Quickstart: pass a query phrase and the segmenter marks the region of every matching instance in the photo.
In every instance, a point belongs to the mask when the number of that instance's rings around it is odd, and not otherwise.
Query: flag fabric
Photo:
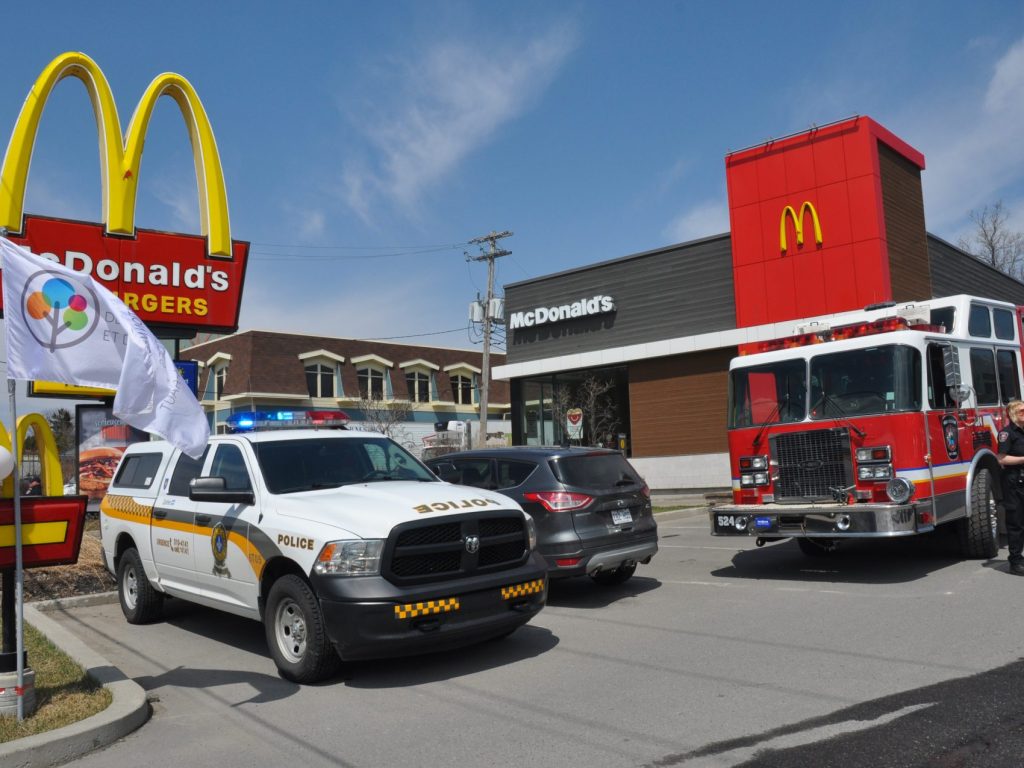
[[[53,381],[73,385],[114,389],[113,414],[133,427],[158,435],[196,459],[202,454],[209,436],[209,425],[201,406],[181,377],[167,350],[140,320],[118,297],[87,274],[76,272],[0,237],[8,379]]]

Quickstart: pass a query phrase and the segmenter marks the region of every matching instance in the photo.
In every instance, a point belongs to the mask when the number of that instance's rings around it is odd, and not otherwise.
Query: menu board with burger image
[[[129,445],[151,439],[147,433],[130,426],[115,417],[110,406],[102,405],[77,405],[76,410],[76,425],[78,452],[78,493],[89,497],[89,509],[98,509],[99,502],[106,493],[121,456]]]

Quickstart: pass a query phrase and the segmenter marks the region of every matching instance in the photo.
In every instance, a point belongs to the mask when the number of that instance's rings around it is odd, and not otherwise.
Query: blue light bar
[[[272,429],[317,428],[343,428],[349,420],[348,415],[341,411],[249,411],[235,413],[227,418],[226,423],[231,431],[238,432]]]

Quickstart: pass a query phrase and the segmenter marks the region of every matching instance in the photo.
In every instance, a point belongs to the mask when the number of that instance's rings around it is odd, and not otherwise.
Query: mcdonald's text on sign
[[[169,72],[156,76],[143,95],[124,134],[108,81],[95,62],[83,53],[65,53],[55,58],[40,75],[26,99],[11,136],[0,174],[0,225],[8,230],[8,237],[38,255],[93,277],[113,292],[148,325],[155,328],[231,332],[237,329],[249,244],[231,239],[225,183],[217,146],[206,112],[194,89],[185,78]],[[67,77],[80,80],[88,93],[98,129],[103,199],[103,223],[90,223],[24,214],[23,205],[32,153],[44,106],[56,84]],[[135,208],[144,139],[155,103],[162,96],[169,96],[179,107],[192,147],[197,183],[201,228],[200,235],[184,235],[135,228]]]

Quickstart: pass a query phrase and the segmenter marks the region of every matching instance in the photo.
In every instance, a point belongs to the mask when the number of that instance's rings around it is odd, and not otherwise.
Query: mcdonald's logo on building
[[[41,73],[29,93],[16,122],[0,172],[0,227],[6,228],[10,238],[38,254],[91,275],[113,291],[151,327],[191,336],[185,329],[226,332],[236,331],[249,243],[232,240],[225,182],[217,145],[205,108],[191,84],[182,75],[161,73],[149,85],[140,100],[124,134],[110,85],[97,64],[83,53],[69,52],[56,57]],[[24,214],[24,198],[35,140],[46,102],[57,83],[68,77],[80,80],[87,90],[97,125],[102,188],[102,222],[98,224]],[[198,191],[201,235],[187,235],[137,229],[134,221],[144,139],[156,101],[166,95],[173,99],[181,112],[192,147]]]
[[[816,209],[811,202],[806,201],[800,206],[799,217],[792,206],[788,205],[783,209],[780,221],[779,235],[780,251],[784,253],[788,251],[787,232],[787,220],[792,219],[795,229],[797,247],[802,246],[804,242],[804,232],[805,214],[809,211],[813,226],[815,242],[818,246],[822,245],[823,240],[820,222]]]

